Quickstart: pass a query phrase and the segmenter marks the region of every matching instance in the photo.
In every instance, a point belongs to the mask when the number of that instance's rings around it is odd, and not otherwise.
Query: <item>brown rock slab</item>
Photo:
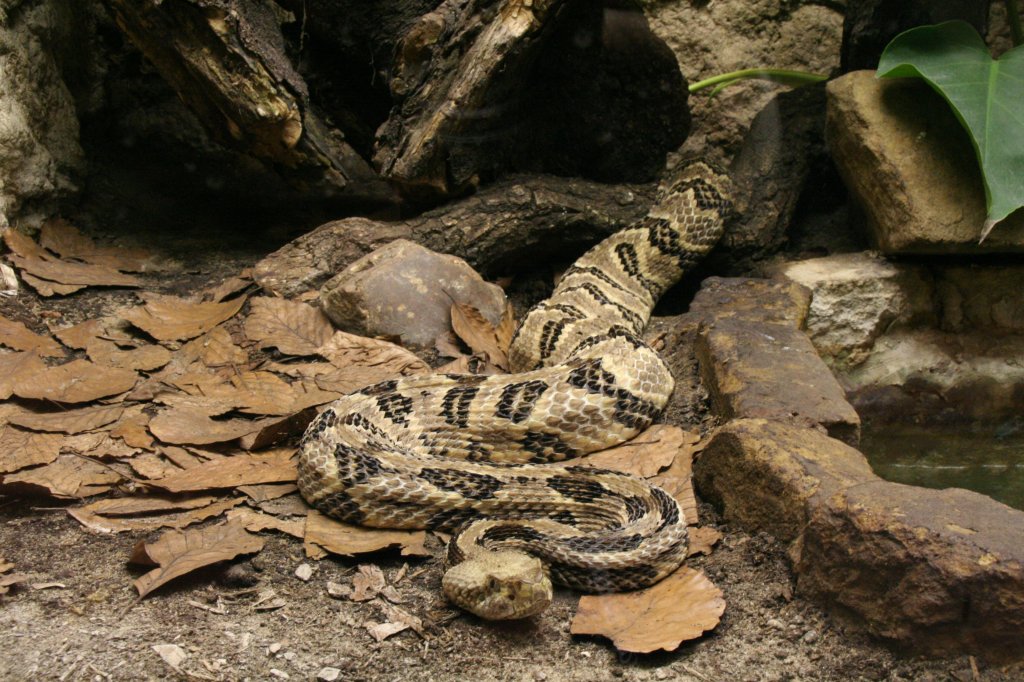
[[[816,504],[846,487],[875,478],[865,458],[859,451],[814,429],[761,419],[736,419],[720,429],[694,463],[694,477],[701,495],[721,509],[726,518],[749,529],[765,531],[784,541],[791,541],[798,538]]]
[[[1024,212],[1019,211],[998,225],[981,245],[978,241],[986,215],[985,192],[970,141],[946,103],[926,85],[914,79],[876,79],[873,71],[856,71],[831,81],[827,87],[828,99],[826,136],[839,171],[851,193],[864,212],[877,247],[886,254],[935,254],[1024,253]]]
[[[959,489],[933,490],[876,480],[836,492],[814,508],[799,548],[794,553],[798,590],[825,602],[832,610],[868,627],[869,631],[918,652],[946,656],[954,652],[968,652],[996,662],[1024,657],[1024,514],[977,493]]]
[[[811,301],[810,291],[796,282],[754,278],[736,278],[710,277],[705,279],[690,306],[690,313],[706,320],[726,318],[756,322],[768,322],[801,327],[806,320]]]
[[[710,323],[698,333],[696,350],[705,384],[711,395],[715,411],[725,418],[764,418],[808,426],[821,425],[834,437],[851,444],[859,442],[860,419],[853,407],[846,401],[843,389],[817,354],[811,342],[803,332],[789,325],[724,318]]]
[[[325,284],[320,293],[324,311],[338,327],[346,331],[370,337],[383,336],[400,338],[403,344],[424,347],[432,346],[438,336],[451,328],[450,310],[453,303],[460,303],[476,307],[494,326],[500,323],[505,307],[505,297],[500,287],[486,282],[462,259],[449,255],[439,254],[407,240],[399,239],[380,248],[353,263]]]

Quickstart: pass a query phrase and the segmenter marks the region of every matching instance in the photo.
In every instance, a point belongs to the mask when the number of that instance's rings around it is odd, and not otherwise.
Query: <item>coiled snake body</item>
[[[488,619],[520,618],[540,612],[551,601],[551,580],[588,592],[626,591],[651,585],[678,568],[686,554],[686,522],[676,501],[661,489],[626,474],[578,466],[565,467],[549,464],[604,449],[628,440],[649,426],[667,404],[675,383],[665,362],[640,338],[653,306],[663,292],[714,245],[721,233],[724,214],[730,209],[727,177],[703,162],[689,162],[675,174],[645,218],[594,246],[565,273],[550,298],[530,310],[517,331],[510,350],[511,375],[430,375],[389,381],[360,390],[331,404],[310,424],[300,444],[298,485],[304,498],[316,509],[347,522],[379,528],[434,529],[456,534],[448,546],[449,569],[441,582],[446,596],[458,605]]]

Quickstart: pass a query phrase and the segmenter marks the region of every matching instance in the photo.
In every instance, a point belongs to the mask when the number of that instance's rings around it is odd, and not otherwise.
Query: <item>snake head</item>
[[[533,616],[544,610],[552,602],[553,590],[550,578],[542,562],[534,556],[517,551],[484,551],[450,568],[442,578],[442,587],[445,595],[452,603],[482,618],[490,620],[513,620]]]

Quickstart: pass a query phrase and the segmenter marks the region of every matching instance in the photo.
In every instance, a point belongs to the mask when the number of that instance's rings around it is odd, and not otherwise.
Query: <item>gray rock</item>
[[[51,0],[10,7],[20,3],[5,3],[0,12],[0,96],[0,224],[17,221],[23,225],[37,225],[63,201],[73,196],[78,191],[77,182],[85,170],[85,158],[79,143],[79,125],[74,101],[62,78],[55,52],[60,45],[65,50],[75,49],[76,4]]]
[[[798,0],[782,3],[777,0],[716,0],[712,2],[657,2],[643,3],[652,31],[664,40],[673,51],[682,70],[690,82],[755,65],[770,65],[817,73],[828,74],[838,66],[843,17],[841,11],[814,0]],[[719,147],[731,154],[737,149],[752,120],[779,91],[778,86],[760,81],[749,81],[728,87],[712,100],[707,97],[708,90],[700,91],[689,99],[694,118],[694,129],[684,145],[684,153],[707,153],[708,147]]]
[[[774,274],[807,287],[813,293],[805,329],[819,354],[831,366],[842,370],[861,364],[867,359],[877,339],[894,324],[907,323],[915,317],[928,316],[932,311],[933,286],[923,268],[892,263],[872,253],[858,252],[786,263],[774,269]]]
[[[876,79],[873,72],[859,70],[829,82],[826,136],[840,174],[864,214],[877,247],[886,254],[964,254],[1024,252],[1024,212],[1018,212],[998,225],[981,245],[978,241],[986,215],[985,198],[980,173],[969,140],[946,103],[926,85],[913,79]]]
[[[431,347],[439,335],[450,330],[450,306],[455,302],[474,306],[493,324],[500,322],[505,306],[505,296],[500,287],[486,282],[462,259],[434,252],[410,241],[400,239],[376,250],[353,263],[326,283],[321,290],[321,300],[325,312],[340,329],[361,335],[398,337],[405,346]]]

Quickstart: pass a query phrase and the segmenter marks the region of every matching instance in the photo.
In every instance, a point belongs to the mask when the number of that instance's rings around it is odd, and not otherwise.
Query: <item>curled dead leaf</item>
[[[429,556],[424,544],[426,537],[425,531],[410,531],[367,528],[343,523],[311,509],[306,519],[305,539],[307,556],[315,558],[322,555],[323,550],[340,555],[349,556],[380,551],[391,548],[400,548],[402,556]]]
[[[50,463],[56,460],[59,454],[62,440],[61,435],[48,433],[36,433],[11,426],[0,426],[0,474],[15,472],[28,467]]]
[[[260,348],[277,347],[283,354],[301,356],[315,355],[320,347],[330,339],[334,332],[331,322],[322,311],[307,304],[275,297],[257,297],[252,300],[249,314],[245,322],[245,332],[249,338],[258,342]]]
[[[234,316],[241,308],[245,301],[244,297],[221,302],[196,302],[176,297],[151,293],[139,294],[145,305],[122,309],[118,314],[159,341],[181,341],[194,338],[211,330],[218,325]]]
[[[19,351],[31,351],[43,357],[63,357],[66,353],[59,343],[49,336],[43,336],[35,333],[22,323],[0,316],[0,345]]]
[[[135,385],[138,376],[134,371],[100,366],[86,360],[78,359],[64,364],[46,368],[31,374],[21,372],[12,387],[12,392],[19,397],[29,399],[46,400],[59,403],[77,403],[86,402],[128,391]]]
[[[150,543],[141,542],[136,545],[129,560],[134,563],[158,567],[137,579],[134,583],[140,597],[144,597],[159,587],[176,578],[202,567],[261,551],[266,540],[248,532],[240,520],[230,520],[210,527],[185,531],[171,530],[164,533],[157,541]]]
[[[266,453],[259,454],[251,453],[238,454],[209,462],[180,471],[164,478],[151,481],[150,484],[173,493],[190,492],[236,487],[241,485],[283,482],[294,482],[297,476],[296,464],[291,459],[293,453],[289,448]]]
[[[609,638],[618,650],[633,653],[648,653],[661,649],[673,652],[682,642],[697,638],[717,625],[726,605],[722,593],[703,573],[687,567],[683,567],[648,589],[627,593],[583,596],[570,626],[570,633],[578,635],[599,635]]]
[[[488,320],[484,316],[478,309],[469,305],[456,302],[451,305],[451,321],[453,330],[465,344],[476,353],[483,355],[490,363],[503,370],[508,370],[507,345],[502,347],[502,340],[499,339],[498,328]]]
[[[52,462],[43,466],[19,471],[5,476],[0,484],[0,491],[22,494],[41,494],[68,499],[80,498],[107,492],[116,484],[122,480],[121,476],[110,469],[88,459],[71,455],[62,455]]]

